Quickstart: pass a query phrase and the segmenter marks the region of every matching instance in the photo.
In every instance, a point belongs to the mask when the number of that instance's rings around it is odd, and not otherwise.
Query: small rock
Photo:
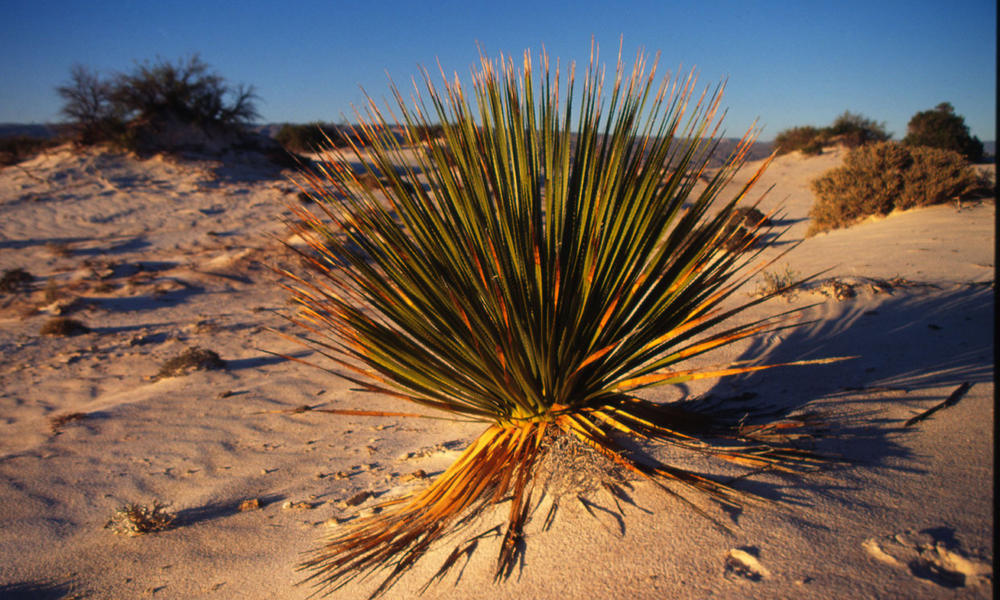
[[[248,499],[241,502],[238,508],[239,512],[246,512],[254,510],[259,510],[261,507],[261,501],[257,498],[251,498],[253,499]]]
[[[422,469],[419,469],[415,471],[402,477],[401,481],[405,482],[415,480],[422,480],[427,478],[428,474]]]

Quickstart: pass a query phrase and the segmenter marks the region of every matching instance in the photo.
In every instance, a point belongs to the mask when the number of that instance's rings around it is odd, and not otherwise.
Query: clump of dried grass
[[[0,292],[11,293],[16,293],[25,290],[34,281],[35,277],[22,268],[18,267],[17,268],[4,270],[3,274],[0,278]]]
[[[89,414],[80,412],[73,412],[54,416],[50,418],[50,427],[53,434],[57,434],[61,433],[62,428],[69,423],[87,418]]]
[[[794,299],[797,293],[797,283],[800,278],[799,274],[794,271],[787,265],[780,271],[764,271],[760,274],[762,280],[750,295],[751,297],[780,296],[788,300]]]
[[[195,370],[220,370],[226,368],[226,364],[216,352],[198,347],[190,347],[179,355],[167,360],[161,367],[160,371],[153,378],[158,379],[183,375]]]
[[[154,500],[150,506],[131,503],[120,506],[114,512],[104,528],[111,529],[114,533],[131,536],[137,536],[169,529],[177,517],[166,511],[165,506]]]
[[[91,329],[78,320],[64,317],[56,317],[47,321],[42,327],[40,331],[40,335],[53,336],[74,336],[89,333]]]

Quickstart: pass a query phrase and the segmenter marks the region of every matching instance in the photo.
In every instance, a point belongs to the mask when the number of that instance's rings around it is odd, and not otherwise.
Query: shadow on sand
[[[9,584],[0,584],[0,597],[4,600],[57,600],[68,598],[73,589],[72,582],[54,581],[39,581],[37,582],[21,582]]]

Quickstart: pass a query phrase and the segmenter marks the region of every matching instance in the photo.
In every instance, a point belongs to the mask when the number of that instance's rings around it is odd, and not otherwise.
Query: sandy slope
[[[283,308],[286,295],[266,267],[280,259],[282,200],[296,200],[290,183],[249,168],[59,150],[0,172],[0,270],[22,267],[37,277],[31,292],[0,296],[0,598],[304,598],[310,593],[292,567],[336,519],[421,483],[410,474],[443,470],[481,427],[432,421],[279,413],[300,405],[400,409],[387,399],[360,393],[320,372],[267,354],[302,351],[265,329],[287,327],[274,311]],[[623,521],[564,496],[553,528],[540,532],[541,514],[529,528],[523,567],[503,585],[491,583],[496,540],[485,540],[461,574],[427,590],[425,598],[990,598],[992,593],[993,355],[994,203],[921,209],[802,240],[812,199],[807,181],[840,162],[839,151],[814,158],[782,157],[774,162],[758,190],[773,186],[762,207],[783,206],[784,238],[768,254],[791,250],[770,268],[806,274],[827,270],[806,292],[756,309],[757,315],[810,304],[801,328],[731,348],[711,361],[860,355],[837,365],[796,368],[656,393],[664,401],[700,394],[823,412],[833,429],[819,448],[845,455],[852,464],[803,481],[761,477],[745,482],[746,487],[786,501],[786,509],[749,508],[739,515],[718,515],[735,525],[735,535],[724,534],[651,487],[637,483]],[[126,538],[103,528],[117,505],[158,499],[177,514],[176,528],[157,534]],[[228,362],[228,369],[153,380],[163,361],[193,345],[212,349]],[[410,599],[450,552],[450,545],[433,551],[387,596]],[[75,338],[39,336],[41,325],[55,313],[74,317],[93,330]],[[964,381],[973,385],[958,403],[905,430],[902,422],[943,400]],[[362,598],[375,583],[347,586],[335,598]],[[86,415],[53,431],[52,417],[71,413]],[[364,490],[375,494],[354,509],[344,502]],[[240,502],[259,498],[262,509],[241,512]],[[594,494],[593,503],[610,510],[611,497]]]

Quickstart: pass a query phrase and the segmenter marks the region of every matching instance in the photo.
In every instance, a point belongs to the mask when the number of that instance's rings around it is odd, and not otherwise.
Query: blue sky
[[[407,83],[421,65],[436,69],[437,61],[466,80],[482,45],[490,55],[546,49],[551,57],[587,63],[592,35],[599,43],[604,61],[613,64],[621,35],[628,59],[640,48],[661,52],[664,67],[697,68],[702,84],[729,78],[725,98],[727,135],[741,135],[757,116],[764,127],[763,140],[794,124],[826,125],[846,109],[886,123],[888,130],[902,138],[911,115],[949,100],[980,140],[996,138],[996,4],[993,0],[921,1],[810,1],[768,2],[703,0],[698,2],[577,0],[569,2],[521,1],[386,1],[268,2],[253,0],[79,0],[0,0],[0,122],[50,122],[59,120],[60,101],[53,88],[67,81],[72,64],[83,64],[104,73],[129,70],[135,62],[158,57],[172,61],[196,53],[230,82],[252,84],[260,97],[262,122],[338,121],[364,100],[359,85],[377,99],[387,97],[387,71],[398,83]]]

